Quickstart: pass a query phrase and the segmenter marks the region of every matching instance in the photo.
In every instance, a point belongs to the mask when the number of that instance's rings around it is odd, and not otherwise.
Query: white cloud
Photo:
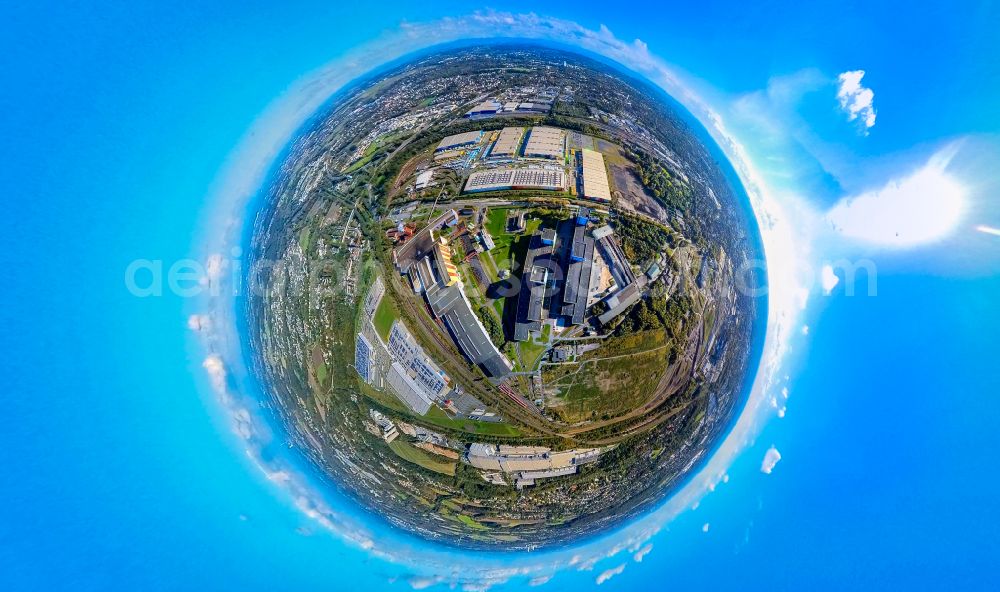
[[[866,130],[872,127],[876,120],[876,112],[873,105],[874,93],[871,89],[864,87],[861,82],[865,74],[863,70],[843,72],[838,77],[838,85],[837,98],[841,107],[848,115],[849,121],[860,120]]]
[[[707,522],[703,524],[702,528],[702,532],[706,532],[705,533],[709,532],[710,528],[710,523]]]
[[[845,236],[875,245],[899,248],[934,242],[947,237],[958,225],[966,210],[966,188],[946,170],[957,149],[957,144],[951,144],[933,155],[925,165],[905,176],[891,180],[882,187],[842,199],[827,214],[826,218],[835,231]]]
[[[188,328],[193,331],[199,331],[211,329],[211,320],[208,315],[200,314],[193,314],[189,316],[187,323]]]
[[[637,562],[641,562],[648,553],[652,551],[653,546],[651,543],[646,545],[640,549],[634,554],[633,559]]]
[[[554,577],[550,574],[546,574],[548,575],[543,575],[534,577],[529,580],[528,585],[534,587],[543,585],[547,583]]]
[[[831,265],[827,264],[822,267],[821,272],[821,283],[824,294],[830,294],[835,286],[839,283],[839,279],[833,270]]]
[[[808,335],[809,333],[810,328],[809,325],[803,325],[801,331],[803,335]]]
[[[781,460],[781,453],[772,445],[766,452],[761,465],[760,472],[767,474],[771,474],[775,466]]]
[[[616,575],[620,574],[625,570],[625,565],[624,563],[612,568],[607,570],[598,575],[595,581],[597,585],[601,585]]]

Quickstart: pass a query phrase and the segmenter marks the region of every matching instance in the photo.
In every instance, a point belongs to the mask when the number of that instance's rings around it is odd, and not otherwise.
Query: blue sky
[[[669,582],[677,587],[822,588],[866,587],[995,588],[997,544],[989,528],[1000,519],[992,470],[1000,412],[995,366],[1000,238],[975,227],[1000,228],[996,167],[1000,126],[1000,12],[988,2],[935,5],[688,3],[678,5],[583,3],[560,5],[506,2],[496,10],[552,16],[568,31],[576,22],[596,45],[672,76],[719,119],[763,189],[760,205],[781,213],[768,258],[785,271],[779,362],[743,442],[700,483],[703,493],[641,545],[589,564],[562,556],[541,561],[556,567],[549,588],[634,588]],[[5,191],[4,255],[12,282],[3,293],[3,374],[9,397],[0,447],[0,580],[6,589],[193,588],[346,588],[340,574],[351,565],[364,587],[406,589],[436,580],[407,563],[389,561],[327,533],[247,458],[203,371],[204,348],[185,328],[193,304],[177,297],[137,300],[122,288],[122,270],[135,257],[175,259],[204,254],[218,197],[255,137],[246,135],[279,96],[296,100],[296,81],[339,58],[353,57],[357,69],[385,58],[404,21],[433,40],[456,23],[438,21],[490,7],[464,3],[349,5],[314,3],[241,5],[223,2],[190,7],[143,3],[67,7],[36,4],[5,8],[0,45],[4,82],[0,91],[0,180]],[[869,130],[850,120],[837,101],[838,74],[860,70],[878,116]],[[877,262],[878,296],[847,297],[844,274],[831,264],[842,258]],[[871,205],[848,230],[831,231],[831,213],[849,197]],[[912,244],[896,245],[896,227],[930,233]],[[782,456],[769,475],[759,469],[772,445]],[[905,183],[923,170],[916,187],[940,187],[928,196]],[[516,572],[502,577],[514,588],[528,577]],[[951,158],[938,172],[931,160],[944,153]],[[458,566],[473,558],[436,554]],[[952,223],[940,205],[961,207]]]

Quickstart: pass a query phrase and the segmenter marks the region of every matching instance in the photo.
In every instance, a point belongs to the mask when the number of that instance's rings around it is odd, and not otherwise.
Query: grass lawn
[[[390,297],[386,293],[382,298],[373,318],[373,322],[376,332],[384,341],[387,340],[394,320],[400,316],[397,307]]]
[[[474,529],[481,530],[485,530],[489,527],[487,527],[468,516],[464,514],[455,514],[456,518],[461,522],[466,525]]]
[[[520,436],[520,431],[513,426],[503,423],[478,421],[462,419],[453,419],[438,407],[433,406],[426,416],[422,418],[424,422],[446,428],[477,434],[513,437]]]
[[[405,460],[434,472],[450,476],[454,476],[456,469],[456,463],[439,460],[441,458],[431,454],[397,438],[388,445],[396,455]]]
[[[525,371],[529,371],[533,369],[544,352],[547,350],[548,346],[543,343],[535,343],[533,339],[528,341],[521,342],[519,346],[523,365]],[[547,324],[543,327],[548,328]]]
[[[565,391],[559,396],[566,404],[553,408],[564,421],[578,421],[595,417],[620,415],[641,405],[653,392],[666,367],[667,348],[626,354],[616,358],[595,360],[588,363],[577,373],[577,364],[546,368],[546,385],[562,387]]]
[[[304,254],[308,252],[310,245],[310,237],[311,231],[310,227],[306,226],[300,233],[299,238],[299,244]]]

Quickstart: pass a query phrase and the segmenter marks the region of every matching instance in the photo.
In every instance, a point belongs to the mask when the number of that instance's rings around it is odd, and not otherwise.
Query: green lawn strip
[[[450,476],[454,476],[456,468],[456,462],[441,460],[445,457],[438,457],[416,447],[409,443],[397,438],[388,445],[396,455],[407,461],[437,473]]]
[[[459,521],[468,526],[475,529],[480,530],[486,530],[489,528],[478,522],[472,518],[464,514],[455,514],[455,516]]]
[[[390,297],[386,293],[383,297],[374,315],[373,322],[376,332],[383,340],[387,340],[394,320],[400,316],[397,307]]]
[[[522,435],[518,429],[508,424],[496,422],[490,422],[451,418],[438,407],[432,407],[426,416],[421,418],[423,422],[445,428],[477,434],[516,437]]]
[[[529,371],[533,369],[544,352],[548,349],[547,345],[536,343],[532,340],[519,343],[521,358],[525,370]],[[549,327],[546,323],[545,328]]]

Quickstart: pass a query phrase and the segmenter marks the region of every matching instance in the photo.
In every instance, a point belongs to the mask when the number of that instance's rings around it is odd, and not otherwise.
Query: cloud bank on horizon
[[[808,294],[818,288],[805,280],[815,265],[807,234],[822,218],[795,196],[771,191],[769,178],[758,171],[750,148],[725,123],[732,104],[716,108],[637,38],[630,43],[619,39],[604,26],[594,31],[573,22],[527,14],[488,12],[427,23],[409,23],[301,80],[265,112],[234,153],[220,178],[216,198],[218,211],[208,221],[206,253],[222,253],[237,244],[248,198],[261,186],[265,172],[300,124],[343,84],[374,67],[418,49],[469,37],[512,37],[561,41],[604,56],[640,73],[685,105],[706,127],[731,160],[747,190],[762,233],[770,277],[768,336],[752,395],[732,432],[699,473],[657,510],[609,535],[569,550],[496,558],[462,555],[465,568],[460,575],[453,570],[456,554],[450,550],[399,545],[392,532],[375,532],[327,500],[322,490],[299,472],[291,462],[261,454],[270,437],[234,377],[245,375],[234,327],[232,300],[220,297],[204,303],[188,323],[202,341],[206,354],[203,364],[210,387],[231,418],[233,429],[251,460],[266,477],[287,492],[294,506],[319,524],[385,561],[406,565],[413,573],[409,581],[414,589],[438,584],[479,589],[521,578],[533,585],[545,584],[561,569],[587,570],[626,551],[638,563],[653,549],[650,542],[672,518],[692,507],[719,484],[728,482],[727,469],[739,453],[751,445],[765,418],[776,413],[768,402],[783,380],[781,371],[791,337],[801,334],[799,322]],[[851,120],[859,119],[868,130],[875,122],[874,93],[861,85],[862,70],[841,81],[837,96]],[[599,584],[624,570],[624,563],[601,572]],[[853,204],[882,203],[883,190]],[[846,215],[837,217],[849,237],[853,218]],[[780,456],[772,447],[770,470]]]

